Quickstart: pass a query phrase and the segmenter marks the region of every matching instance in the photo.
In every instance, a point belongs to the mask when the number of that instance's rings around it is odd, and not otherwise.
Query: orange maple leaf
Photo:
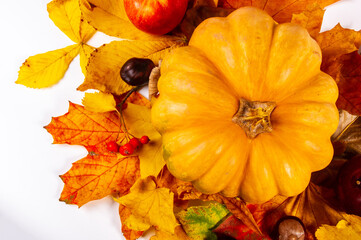
[[[99,113],[87,111],[84,107],[70,102],[68,113],[59,117],[53,117],[51,123],[45,127],[53,136],[54,140],[53,144],[63,144],[80,145],[86,147],[89,152],[96,153],[105,149],[106,142],[117,139],[118,133],[123,134],[120,130],[120,121],[118,116],[113,112]]]
[[[102,198],[111,194],[121,196],[128,193],[129,189],[140,176],[139,167],[139,160],[137,156],[125,157],[115,153],[109,152],[106,148],[107,142],[119,139],[124,138],[124,134],[120,128],[120,122],[119,115],[115,112],[96,113],[87,110],[82,106],[70,102],[68,113],[62,116],[53,118],[50,124],[45,127],[47,131],[53,135],[55,144],[67,144],[84,146],[89,152],[88,156],[74,163],[71,169],[61,177],[65,185],[61,195],[60,200],[70,204],[75,204],[81,206],[90,201]],[[149,105],[149,102],[139,94],[135,94],[127,100],[144,105]]]
[[[139,168],[139,159],[136,157],[117,157],[117,155],[113,153],[103,154],[105,155],[98,154],[92,155],[90,154],[86,157],[74,163],[72,167],[68,172],[61,176],[65,186],[61,194],[60,201],[64,201],[68,204],[77,204],[79,207],[90,201],[100,199],[111,194],[121,196],[127,193],[136,180],[140,177]]]
[[[315,38],[319,35],[322,24],[324,14],[325,10],[323,10],[318,4],[315,4],[308,6],[306,10],[301,13],[297,14],[293,14],[291,22],[294,23],[298,24],[307,29],[311,36]]]
[[[339,23],[335,27],[328,31],[319,34],[316,38],[316,40],[320,46],[322,53],[323,57],[322,66],[323,67],[333,61],[336,57],[356,51],[360,47],[361,43],[361,32],[353,31],[355,30],[347,29],[343,28]]]
[[[297,14],[302,12],[306,10],[311,5],[315,3],[319,4],[323,8],[340,0],[257,0],[259,1],[252,0],[219,0],[218,6],[225,8],[238,8],[246,6],[253,6],[264,10],[275,19],[278,23],[290,22],[293,14]]]
[[[355,115],[361,115],[361,98],[359,93],[361,89],[361,57],[357,52],[361,45],[361,32],[343,28],[339,23],[334,28],[328,31],[321,33],[315,38],[319,45],[322,51],[322,61],[321,70],[327,73],[333,77],[337,83],[339,88],[339,97],[337,101],[337,107]]]

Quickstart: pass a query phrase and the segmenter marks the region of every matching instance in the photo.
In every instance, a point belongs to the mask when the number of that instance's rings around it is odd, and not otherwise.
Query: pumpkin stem
[[[266,132],[272,132],[272,127],[270,117],[272,112],[276,106],[276,103],[272,102],[249,101],[242,98],[240,101],[239,108],[236,114],[233,116],[232,121],[240,126],[245,132],[248,137],[252,139],[256,137],[259,134]]]

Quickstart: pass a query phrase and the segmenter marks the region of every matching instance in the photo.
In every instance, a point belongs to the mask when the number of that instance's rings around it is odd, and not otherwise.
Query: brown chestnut
[[[148,83],[150,74],[155,65],[152,60],[145,58],[131,58],[125,62],[120,71],[120,75],[123,81],[132,86],[140,86],[145,84]]]
[[[299,219],[298,218],[290,216],[283,219],[279,222],[278,229],[278,239],[281,240],[304,240],[305,238],[305,231],[303,225]]]

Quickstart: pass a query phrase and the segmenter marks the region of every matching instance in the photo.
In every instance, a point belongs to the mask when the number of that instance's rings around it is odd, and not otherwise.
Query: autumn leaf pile
[[[241,239],[274,239],[274,229],[279,219],[286,216],[296,216],[302,221],[306,229],[306,239],[342,239],[346,236],[360,236],[361,218],[344,213],[332,184],[341,165],[353,156],[361,153],[361,140],[359,115],[361,115],[361,57],[358,53],[361,43],[361,32],[343,28],[339,25],[328,31],[320,33],[325,7],[339,0],[262,0],[258,1],[242,0],[191,0],[186,15],[176,29],[170,34],[159,36],[147,34],[135,28],[126,16],[122,0],[54,0],[48,4],[49,18],[76,44],[30,57],[21,66],[17,83],[33,88],[43,88],[52,86],[61,80],[72,60],[80,53],[80,65],[85,77],[78,90],[83,91],[94,89],[96,93],[85,93],[82,106],[70,102],[68,113],[52,119],[46,130],[53,136],[55,144],[81,145],[89,151],[85,158],[75,161],[71,169],[60,177],[65,184],[59,200],[66,203],[81,206],[91,201],[110,196],[119,204],[119,211],[124,237],[129,240],[138,238],[150,228],[155,228],[155,235],[150,239],[216,239],[225,236]],[[150,103],[146,98],[135,92],[126,101],[127,107],[122,113],[123,121],[117,107],[131,87],[121,80],[119,72],[124,63],[131,57],[149,58],[156,64],[175,48],[186,45],[195,27],[204,19],[214,16],[226,16],[235,9],[244,6],[252,6],[263,9],[279,23],[290,22],[299,24],[306,28],[322,49],[323,59],[321,69],[335,79],[339,88],[337,106],[340,110],[340,130],[334,135],[335,157],[329,167],[313,175],[309,187],[300,195],[289,198],[278,196],[263,204],[248,204],[239,198],[226,198],[219,194],[209,195],[200,193],[189,183],[178,180],[169,173],[162,158],[161,136],[152,126],[150,120]],[[148,135],[152,141],[130,156],[124,156],[107,150],[106,144],[110,141],[118,141],[129,138],[129,133],[137,137]],[[122,39],[94,48],[86,43],[97,31]]]

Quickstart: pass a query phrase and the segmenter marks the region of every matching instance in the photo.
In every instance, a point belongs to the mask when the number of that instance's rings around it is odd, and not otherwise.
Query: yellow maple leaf
[[[132,214],[125,223],[129,227],[131,226],[136,228],[137,226],[143,230],[146,226],[155,226],[162,231],[165,231],[173,234],[176,226],[178,225],[173,212],[173,204],[174,194],[167,188],[158,188],[153,180],[149,177],[145,179],[139,179],[132,187],[129,194],[114,200],[125,206],[130,210]]]
[[[158,174],[165,164],[162,153],[162,139],[161,135],[157,132],[151,123],[151,116],[150,109],[144,106],[129,103],[127,107],[124,112],[124,116],[128,130],[135,136],[139,138],[144,135],[148,136],[151,141],[147,144],[143,145],[139,152],[140,166],[141,178],[145,178],[149,176],[157,176]]]
[[[315,234],[317,239],[320,240],[357,240],[361,239],[361,217],[354,215],[350,215],[344,214],[344,216],[345,220],[342,220],[338,222],[336,226],[324,225],[323,225],[317,230]]]
[[[84,83],[78,87],[78,90],[83,91],[90,89],[96,89],[100,91],[113,93],[119,95],[131,89],[131,86],[122,81],[120,74],[120,69],[127,60],[134,57],[141,58],[150,58],[155,64],[173,49],[181,46],[185,44],[185,39],[177,37],[165,38],[160,37],[158,41],[129,41],[125,40],[121,41],[114,41],[108,44],[102,46],[92,53],[87,66],[87,74]]]
[[[76,56],[81,52],[81,63],[82,69],[85,69],[86,60],[93,48],[85,44],[93,35],[96,31],[83,17],[80,10],[78,0],[54,0],[47,5],[49,16],[57,27],[62,31],[73,41],[77,43],[77,44],[60,49],[36,55],[28,58],[23,64],[20,69],[18,78],[16,83],[24,85],[33,88],[40,88],[49,87],[59,82],[63,77],[69,65]]]
[[[132,215],[130,210],[124,206],[120,204],[119,205],[119,213],[122,224],[122,228],[123,236],[128,240],[135,240],[142,236],[143,232],[144,231],[138,231],[127,227],[124,223]]]
[[[100,92],[96,92],[94,93],[85,93],[83,100],[82,98],[82,103],[84,106],[86,110],[94,112],[102,112],[117,111],[116,106],[116,102],[112,94],[109,94]]]
[[[64,33],[73,41],[77,43],[86,42],[92,37],[96,30],[90,25],[87,22],[81,15],[81,13],[78,0],[54,0],[47,5],[47,7],[50,18],[59,29]]]
[[[75,44],[62,49],[60,49],[41,54],[36,55],[28,58],[23,64],[20,68],[19,75],[16,83],[25,85],[25,86],[33,88],[42,88],[49,87],[55,84],[63,77],[69,66],[72,60],[78,55],[79,51],[79,45]]]
[[[187,240],[191,240],[191,239],[185,232],[180,225],[176,227],[175,230],[174,234],[170,234],[170,233],[158,230],[156,230],[156,235],[151,237],[150,240]]]

